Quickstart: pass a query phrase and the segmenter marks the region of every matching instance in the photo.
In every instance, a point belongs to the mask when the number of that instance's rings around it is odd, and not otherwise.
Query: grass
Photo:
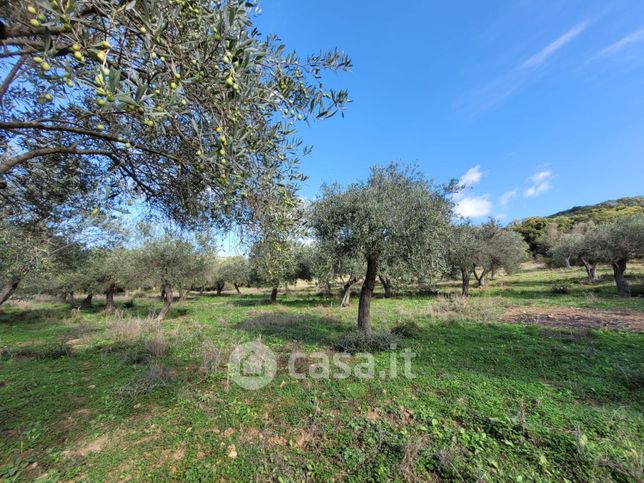
[[[307,290],[293,292],[276,307],[265,305],[264,294],[205,296],[174,304],[166,321],[158,325],[145,317],[161,304],[153,299],[137,298],[133,306],[110,318],[102,314],[99,307],[76,314],[64,305],[38,302],[9,305],[0,314],[0,480],[102,480],[107,479],[256,480],[405,480],[588,481],[593,480],[642,481],[643,473],[644,334],[634,332],[566,329],[496,322],[507,307],[572,307],[644,313],[644,299],[623,300],[615,296],[610,280],[591,286],[577,282],[584,277],[580,270],[529,270],[493,281],[484,291],[474,290],[469,301],[420,294],[373,301],[374,328],[398,330],[401,346],[417,353],[411,364],[415,378],[315,379],[295,380],[289,376],[283,363],[290,351],[328,353],[353,328],[357,305],[341,310],[338,299],[324,299]],[[262,390],[248,391],[228,380],[226,362],[234,345],[259,338],[280,356],[276,379]],[[376,374],[390,366],[390,352],[375,353]],[[636,265],[629,271],[634,279],[642,278],[644,270]],[[554,294],[550,286],[567,285],[567,293]],[[447,282],[438,287],[441,292],[458,289]]]

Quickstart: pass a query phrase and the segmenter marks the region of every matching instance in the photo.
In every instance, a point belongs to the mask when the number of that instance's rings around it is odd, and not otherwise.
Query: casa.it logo
[[[276,374],[277,367],[275,354],[266,346],[259,341],[252,341],[237,346],[230,355],[228,367],[229,371],[229,377],[242,388],[250,390],[257,390],[263,388],[272,381]]]

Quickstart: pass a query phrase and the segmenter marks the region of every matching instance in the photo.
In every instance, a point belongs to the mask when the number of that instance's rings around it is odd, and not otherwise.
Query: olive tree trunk
[[[378,277],[385,291],[385,298],[392,298],[393,296],[392,286],[391,282],[389,278],[385,276],[380,276]]]
[[[162,288],[162,292],[163,304],[162,308],[156,319],[160,321],[164,319],[170,307],[173,300],[173,296],[172,287],[168,284],[164,284]]]
[[[344,285],[343,297],[341,303],[341,307],[346,307],[350,304],[349,303],[351,292],[351,286],[357,282],[357,278],[355,277],[351,277]]]
[[[484,269],[481,273],[482,274],[478,275],[475,268],[472,271],[476,280],[477,280],[477,287],[481,288],[486,286],[486,280],[485,278],[488,272]]]
[[[222,292],[225,286],[225,282],[217,282],[216,285],[216,292],[218,296],[221,295]]]
[[[235,289],[237,293],[237,294],[241,294],[240,287],[239,289],[239,284],[235,282],[236,283],[233,283]]]
[[[114,295],[116,287],[114,285],[110,285],[107,290],[106,293],[106,302],[105,311],[106,313],[111,314],[115,312],[116,308],[114,302]]]
[[[279,286],[274,286],[271,291],[270,297],[269,302],[270,300],[270,304],[275,304],[277,303],[278,287]]]
[[[631,293],[629,285],[624,277],[624,273],[626,269],[627,261],[624,259],[620,259],[612,262],[613,271],[616,284],[619,295],[623,297],[630,297]]]
[[[372,255],[367,258],[367,269],[365,279],[363,283],[360,295],[359,304],[357,326],[358,324],[358,329],[371,334],[371,321],[370,306],[375,284],[377,273],[377,257]]]
[[[81,308],[88,308],[92,306],[93,293],[88,293],[81,303]]]
[[[587,274],[587,278],[589,283],[593,283],[597,280],[596,275],[597,262],[593,263],[587,261],[584,257],[580,257],[580,260],[584,266]]]
[[[470,271],[466,269],[461,269],[462,277],[462,296],[464,297],[468,297],[469,295],[470,275]]]
[[[16,290],[20,282],[20,278],[15,276],[10,278],[0,290],[0,305],[6,302]]]

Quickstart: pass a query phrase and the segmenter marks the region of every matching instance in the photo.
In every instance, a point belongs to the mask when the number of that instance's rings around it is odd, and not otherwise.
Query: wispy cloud
[[[483,174],[480,168],[480,165],[477,165],[467,170],[467,172],[460,178],[459,183],[461,186],[470,187],[478,183],[482,179]]]
[[[640,42],[644,40],[644,27],[624,37],[598,52],[592,59],[597,59],[602,58],[613,55],[617,53],[625,48],[630,45]]]
[[[538,196],[550,190],[552,186],[550,180],[552,177],[552,172],[549,170],[543,170],[532,175],[529,179],[532,184],[524,191],[523,196],[526,198],[533,198]]]
[[[476,218],[486,216],[492,213],[493,206],[486,194],[482,196],[464,197],[459,200],[455,208],[455,211],[459,216]]]
[[[465,93],[455,104],[456,109],[463,111],[466,115],[475,116],[494,108],[501,104],[537,77],[553,55],[563,48],[584,32],[592,23],[589,18],[575,25],[562,35],[549,43],[535,54],[483,86]]]
[[[501,206],[505,206],[513,199],[517,197],[518,193],[518,189],[513,189],[513,190],[503,193],[499,198],[499,205]]]
[[[554,54],[586,30],[590,23],[588,19],[573,27],[565,33],[547,45],[537,53],[522,63],[520,67],[524,69],[529,68],[538,68],[548,60]]]

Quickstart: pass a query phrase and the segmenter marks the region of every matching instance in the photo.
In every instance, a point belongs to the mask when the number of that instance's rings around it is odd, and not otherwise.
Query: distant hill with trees
[[[636,196],[634,197],[626,197],[614,200],[608,200],[594,205],[578,206],[544,217],[531,217],[515,221],[511,224],[511,228],[523,236],[533,254],[540,254],[545,255],[544,247],[540,245],[539,241],[545,233],[547,227],[554,225],[561,232],[570,231],[576,225],[580,223],[589,223],[602,224],[626,216],[640,213],[644,214],[644,196]]]

